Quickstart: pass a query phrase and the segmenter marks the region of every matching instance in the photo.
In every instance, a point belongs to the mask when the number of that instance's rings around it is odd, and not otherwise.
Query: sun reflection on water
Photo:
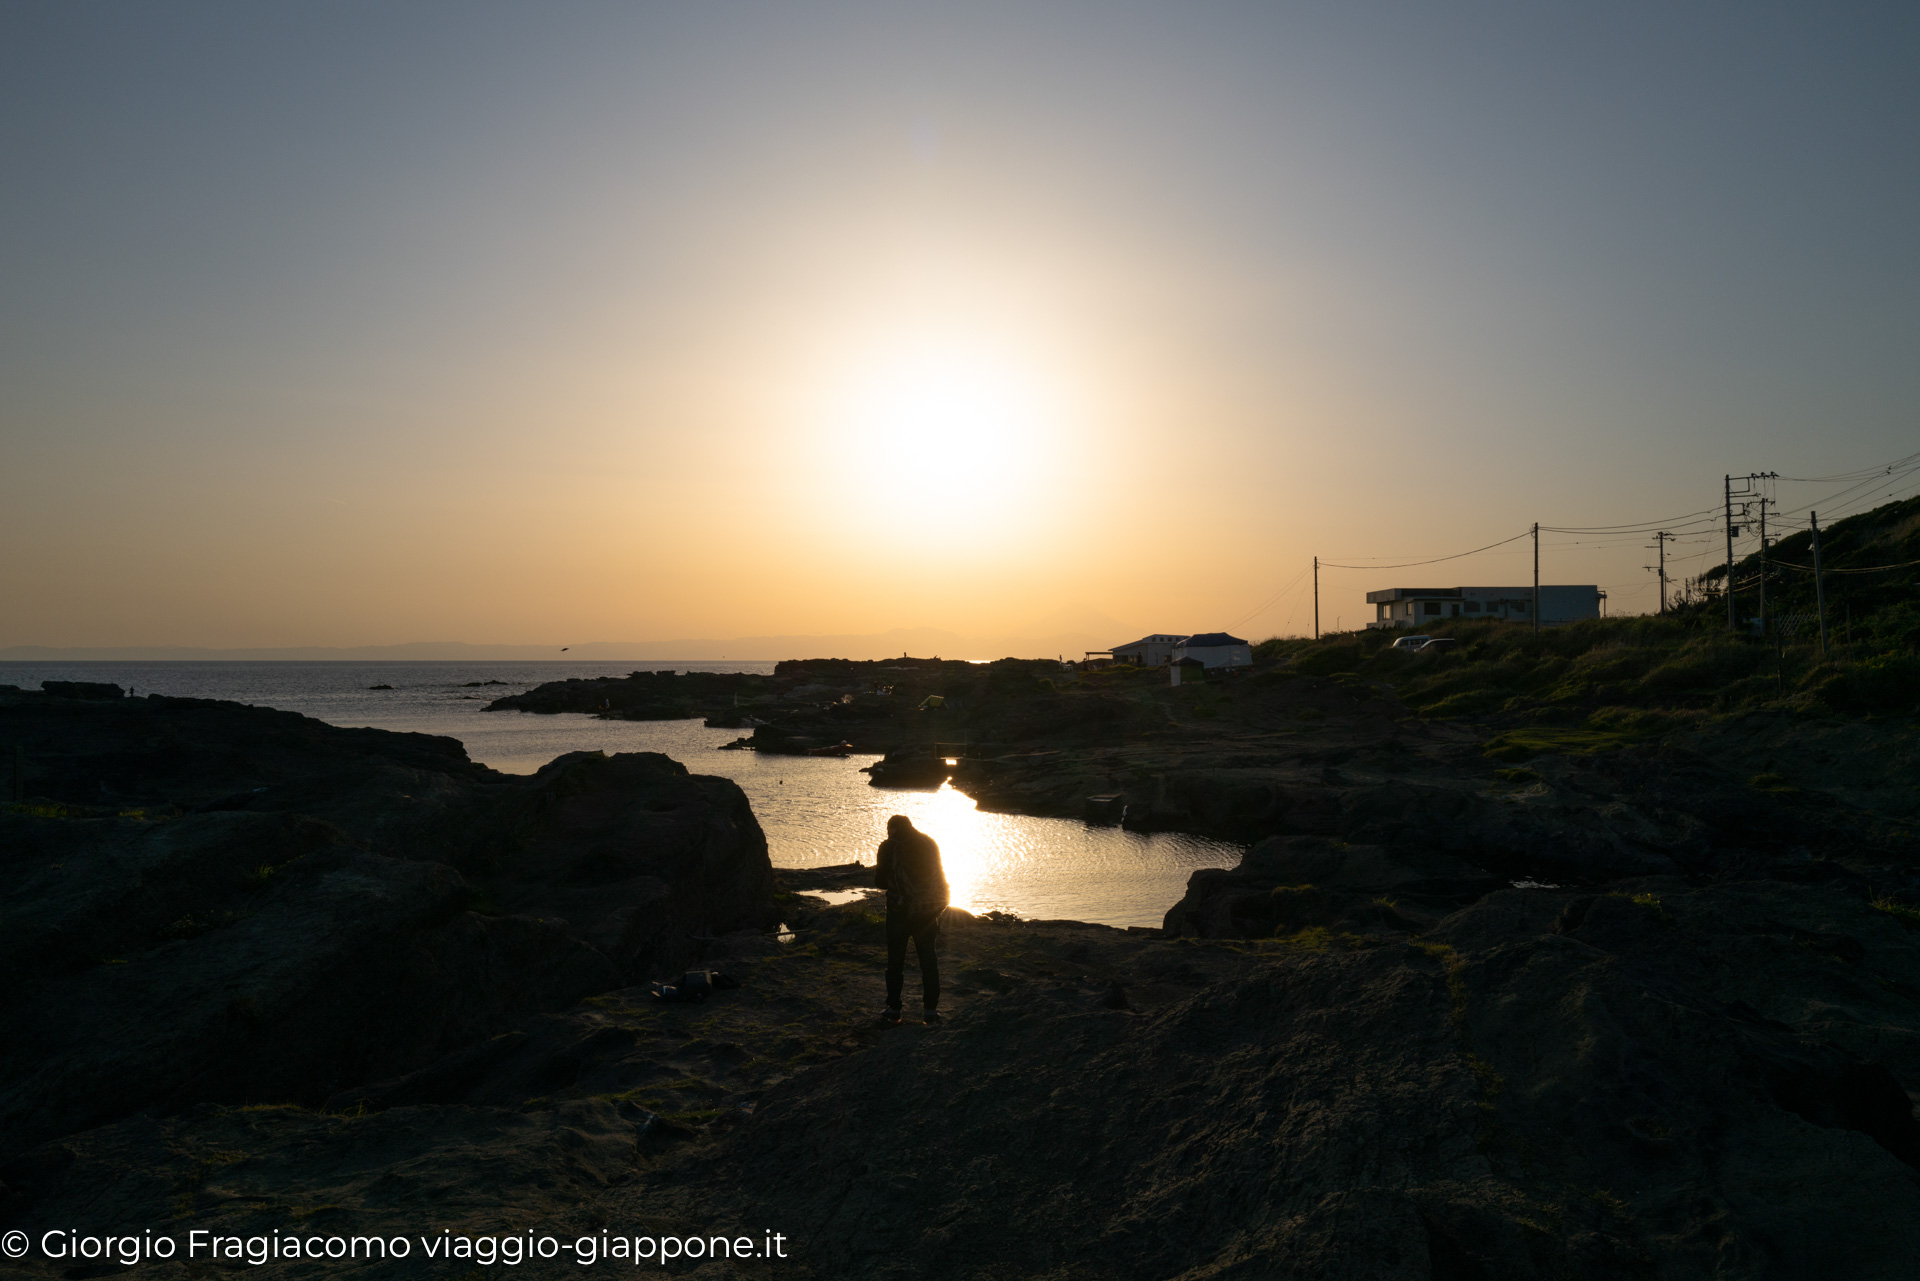
[[[487,713],[471,682],[498,679],[525,686],[557,676],[623,675],[624,664],[192,663],[50,665],[14,663],[0,680],[30,685],[44,678],[105,680],[180,696],[236,699],[303,712],[337,724],[457,737],[475,760],[508,772],[530,774],[562,753],[583,750],[663,752],[698,774],[720,775],[736,781],[750,801],[775,867],[802,868],[860,861],[871,866],[889,814],[904,813],[941,844],[956,904],[971,911],[1006,910],[1027,918],[1066,918],[1120,926],[1158,924],[1197,868],[1235,866],[1242,848],[1228,843],[1168,833],[1147,835],[1065,819],[986,813],[948,785],[932,792],[873,788],[859,768],[877,757],[815,758],[715,750],[739,736],[739,731],[706,727],[698,720],[658,722],[604,721],[576,714]]]
[[[663,751],[695,772],[728,776],[742,787],[765,834],[773,866],[798,868],[855,862],[873,864],[889,815],[904,814],[940,844],[955,906],[978,913],[1001,909],[1029,919],[1075,919],[1115,925],[1156,925],[1182,894],[1194,868],[1235,866],[1240,846],[1170,833],[1148,835],[1064,819],[981,812],[969,797],[946,784],[934,791],[874,788],[859,768],[878,758],[793,757],[714,749],[739,736],[739,731],[707,728],[698,721],[650,722],[601,721],[575,715],[480,714],[481,703],[451,704],[396,728],[452,734],[465,742],[474,758],[509,771],[530,773],[565,750]]]
[[[596,746],[610,751],[661,750],[697,772],[728,776],[742,787],[765,834],[773,866],[795,868],[860,862],[872,865],[889,815],[903,813],[940,845],[954,905],[976,913],[1002,909],[1028,919],[1074,919],[1114,925],[1157,925],[1182,894],[1193,869],[1237,865],[1241,846],[1173,833],[1145,834],[1064,819],[984,812],[949,784],[934,790],[873,788],[859,768],[878,757],[796,757],[714,749],[739,734],[690,722],[603,722],[581,717],[511,717],[484,718],[484,735],[464,734],[479,759],[529,772],[562,751]]]
[[[940,844],[954,905],[976,913],[1005,909],[1025,917],[1086,919],[1115,924],[1154,924],[1182,895],[1188,873],[1199,867],[1232,867],[1239,858],[1238,846],[1172,834],[1146,835],[1059,819],[1045,819],[980,811],[972,799],[945,783],[936,791],[886,791],[872,788],[875,828],[883,828],[886,815],[901,812]]]
[[[1019,857],[1016,835],[1005,830],[1006,825],[991,822],[1000,816],[980,812],[973,800],[946,783],[936,791],[890,791],[882,793],[895,812],[904,814],[939,843],[953,905],[972,911],[985,911],[998,904],[982,903],[984,887],[994,874],[1004,874],[1011,862]]]

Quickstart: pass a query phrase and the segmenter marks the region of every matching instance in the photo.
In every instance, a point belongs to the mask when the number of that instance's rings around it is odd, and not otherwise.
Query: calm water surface
[[[771,672],[772,662],[617,663],[513,662],[0,663],[0,683],[36,689],[42,679],[110,681],[146,693],[228,699],[292,710],[335,724],[446,735],[461,740],[472,758],[505,772],[530,773],[562,753],[580,750],[663,752],[698,772],[732,778],[744,789],[762,825],[775,866],[800,867],[872,860],[889,814],[903,813],[940,841],[956,904],[977,912],[998,909],[1030,918],[1079,919],[1117,925],[1158,925],[1196,867],[1233,867],[1241,846],[1173,834],[1144,835],[1067,820],[984,813],[951,787],[929,792],[872,788],[858,768],[876,757],[808,758],[717,750],[740,732],[705,728],[700,721],[640,722],[603,721],[579,714],[545,715],[481,710],[494,697],[569,677],[623,675],[632,669]],[[469,681],[506,682],[473,688]]]

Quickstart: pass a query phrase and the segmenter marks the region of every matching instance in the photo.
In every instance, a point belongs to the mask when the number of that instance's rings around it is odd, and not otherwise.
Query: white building
[[[1533,587],[1392,588],[1367,592],[1366,601],[1376,606],[1377,618],[1367,624],[1370,629],[1416,628],[1451,618],[1532,621]],[[1602,594],[1596,585],[1543,585],[1539,588],[1540,624],[1551,626],[1599,616]]]
[[[1253,661],[1249,642],[1225,633],[1205,633],[1186,637],[1174,651],[1172,661],[1176,663],[1184,659],[1197,660],[1209,669],[1244,667],[1251,666]]]
[[[1112,647],[1111,653],[1115,662],[1130,663],[1136,666],[1163,666],[1172,661],[1175,649],[1187,638],[1183,635],[1163,634],[1153,634],[1127,644]]]

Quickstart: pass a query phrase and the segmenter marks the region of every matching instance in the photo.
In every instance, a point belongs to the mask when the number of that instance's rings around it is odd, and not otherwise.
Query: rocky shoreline
[[[27,800],[0,813],[6,905],[4,1227],[226,1234],[783,1234],[785,1259],[679,1260],[675,1275],[1022,1277],[1903,1276],[1920,1238],[1920,924],[1910,843],[1912,729],[1901,722],[1781,725],[1765,714],[1601,752],[1488,757],[1507,725],[1411,720],[1384,689],[1299,674],[1173,691],[1124,673],[1066,690],[1028,666],[902,677],[883,696],[897,751],[966,741],[954,778],[988,805],[1072,814],[1097,795],[1128,823],[1259,837],[1237,867],[1197,872],[1161,931],[951,914],[944,944],[948,1023],[880,1028],[881,920],[862,866],[775,872],[739,789],[659,757],[574,754],[521,781],[474,766],[452,740],[331,728],[290,714],[190,700],[0,692],[0,736],[25,745]],[[467,1275],[472,1261],[270,1261],[267,1272]],[[661,1004],[644,983],[693,964],[736,980],[701,1004]],[[0,1266],[0,1276],[95,1275],[34,1257]],[[522,1265],[559,1274],[573,1258]]]
[[[688,707],[694,687],[709,688],[708,725],[751,728],[741,745],[772,752],[815,752],[842,743],[888,756],[871,770],[876,783],[920,788],[950,780],[985,810],[1122,823],[1133,830],[1185,832],[1250,843],[1276,833],[1449,852],[1507,880],[1592,883],[1629,875],[1713,875],[1809,861],[1837,840],[1878,870],[1871,879],[1885,893],[1920,892],[1920,798],[1912,788],[1912,724],[1760,710],[1682,722],[1658,732],[1566,730],[1532,712],[1427,720],[1408,711],[1389,682],[1269,660],[1240,675],[1174,688],[1159,671],[1063,670],[1057,662],[815,661],[781,663],[774,677],[687,674],[554,683],[489,707],[585,711],[609,701],[616,716]]]

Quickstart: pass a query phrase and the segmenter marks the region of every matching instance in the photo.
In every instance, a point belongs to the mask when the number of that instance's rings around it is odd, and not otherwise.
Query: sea
[[[889,815],[905,814],[940,843],[956,905],[975,912],[1006,911],[1028,919],[1071,919],[1121,926],[1158,926],[1196,868],[1236,866],[1243,846],[1173,833],[1142,834],[1073,820],[986,813],[948,784],[935,791],[872,788],[860,768],[878,757],[811,758],[720,749],[741,731],[706,728],[701,721],[606,721],[575,713],[546,714],[484,710],[492,699],[557,679],[622,676],[632,670],[772,673],[772,661],[648,662],[283,662],[0,662],[0,683],[35,690],[44,679],[113,682],[135,693],[222,699],[298,712],[332,724],[449,736],[460,741],[472,759],[506,773],[530,774],[560,754],[579,750],[662,752],[696,772],[730,778],[743,788],[766,834],[774,866],[798,868],[862,861],[871,864]]]

